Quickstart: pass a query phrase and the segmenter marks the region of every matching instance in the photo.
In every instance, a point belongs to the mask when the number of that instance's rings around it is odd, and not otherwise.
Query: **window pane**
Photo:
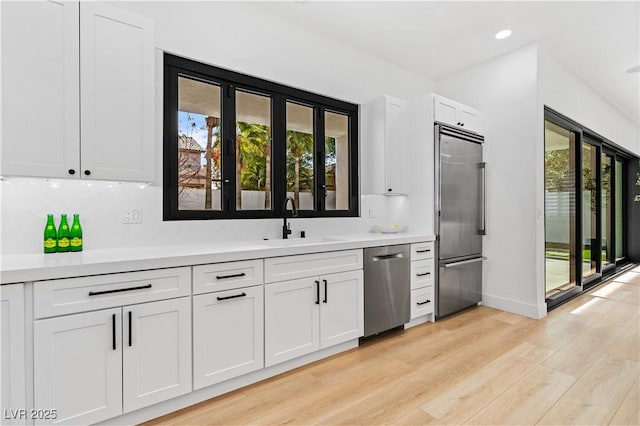
[[[575,272],[575,223],[576,219],[575,210],[575,137],[574,133],[545,120],[545,232],[546,236],[545,247],[546,282],[547,297],[551,297],[555,294],[574,287],[576,283]]]
[[[287,196],[292,196],[299,210],[313,210],[315,205],[314,192],[314,125],[313,108],[293,103],[287,101],[286,110],[286,162]]]
[[[271,97],[239,91],[236,91],[236,210],[271,210],[272,189],[271,162]]]
[[[582,277],[588,277],[596,272],[597,256],[598,254],[596,214],[597,214],[596,205],[597,198],[596,195],[597,148],[587,143],[583,143],[582,148],[582,192],[583,242]]]
[[[612,189],[611,187],[612,159],[609,155],[603,154],[602,157],[602,183],[601,181],[602,189],[601,195],[602,217],[602,264],[603,268],[612,263],[611,230],[612,216],[611,195]]]
[[[616,258],[620,258],[625,257],[624,246],[623,201],[624,197],[623,190],[623,165],[622,161],[616,160],[615,181],[615,230],[616,252]]]
[[[325,210],[349,210],[349,125],[348,116],[330,112],[325,112],[325,183],[326,187],[325,196]]]
[[[222,196],[221,179],[222,163],[220,145],[221,102],[220,87],[214,83],[199,81],[180,76],[178,80],[178,210],[221,210],[221,200]]]

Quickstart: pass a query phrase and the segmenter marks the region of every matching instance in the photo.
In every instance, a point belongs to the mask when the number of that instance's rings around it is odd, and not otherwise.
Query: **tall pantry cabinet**
[[[2,30],[2,165],[0,173],[5,176],[23,176],[153,181],[154,139],[154,32],[152,20],[96,2],[69,2],[33,1],[33,2],[1,2]]]

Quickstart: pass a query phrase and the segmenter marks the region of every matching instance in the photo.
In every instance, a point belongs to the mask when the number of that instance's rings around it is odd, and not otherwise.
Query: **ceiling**
[[[254,6],[270,12],[330,38],[427,77],[435,81],[533,42],[538,42],[543,51],[570,70],[634,122],[640,125],[640,73],[626,73],[628,69],[640,65],[640,1],[495,2],[477,1],[466,2],[456,1],[313,1],[299,0],[294,2],[250,2]],[[494,33],[505,28],[513,29],[513,35],[505,40],[494,40]]]

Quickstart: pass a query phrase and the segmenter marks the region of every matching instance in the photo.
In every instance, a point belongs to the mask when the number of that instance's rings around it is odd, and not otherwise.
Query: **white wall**
[[[355,103],[364,103],[383,94],[409,99],[416,91],[429,91],[433,86],[432,81],[366,54],[347,47],[247,4],[227,2],[118,2],[113,5],[153,18],[156,26],[156,46],[160,49],[222,67]],[[85,236],[85,248],[131,247],[222,240],[249,240],[266,237],[275,238],[280,236],[281,220],[190,221],[162,222],[161,158],[162,154],[162,89],[161,62],[158,62],[156,106],[157,131],[156,180],[152,185],[112,182],[12,178],[0,182],[2,222],[2,254],[41,252],[42,235],[47,213],[80,213]],[[342,218],[293,220],[294,234],[303,228],[309,236],[339,234],[368,231],[374,223],[407,221],[408,201],[380,196],[363,196],[361,200],[362,218]],[[142,207],[143,223],[139,225],[121,224],[121,210],[128,207]],[[369,207],[373,207],[378,217],[368,220]],[[367,140],[361,140],[361,150],[367,150]],[[410,226],[409,230],[418,230],[416,226]]]
[[[634,123],[621,112],[581,80],[540,49],[538,59],[538,70],[540,82],[540,102],[549,107],[607,138],[630,151],[640,155],[640,130],[638,125]]]
[[[485,140],[484,157],[487,164],[487,235],[484,239],[484,252],[487,257],[484,270],[483,304],[535,318],[544,316],[547,312],[544,300],[544,276],[539,275],[536,265],[536,241],[538,229],[541,225],[537,217],[537,205],[536,192],[537,185],[536,154],[540,149],[538,135],[539,120],[537,96],[537,46],[531,45],[436,82],[438,93],[473,107],[480,111]]]

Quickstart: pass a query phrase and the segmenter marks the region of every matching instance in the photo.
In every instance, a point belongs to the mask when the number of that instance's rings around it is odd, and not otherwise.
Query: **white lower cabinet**
[[[264,367],[263,346],[264,337],[263,302],[263,285],[193,296],[193,324],[194,388],[199,389],[260,369]]]
[[[34,406],[43,409],[57,409],[56,424],[90,424],[122,414],[122,376],[121,307],[93,312],[35,321],[34,326]],[[46,425],[51,420],[40,422]]]
[[[0,406],[2,414],[0,421],[2,425],[26,424],[26,416],[20,416],[20,410],[26,408],[25,349],[24,302],[24,284],[13,284],[0,287]]]
[[[319,311],[319,278],[307,278],[265,285],[265,365],[269,366],[313,352],[320,349]]]
[[[34,406],[40,408],[56,408],[57,412],[56,424],[90,424],[111,418],[191,391],[191,306],[189,297],[166,300],[34,321]],[[42,423],[52,423],[48,420]]]
[[[192,390],[191,369],[191,302],[189,296],[173,300],[166,300],[123,307],[123,323],[128,329],[123,331],[123,412],[128,412],[188,393]]]
[[[362,270],[329,275],[321,277],[324,289],[320,313],[320,347],[324,348],[357,338],[364,334],[364,302],[363,291],[364,283]]]
[[[265,365],[270,366],[325,348],[363,336],[364,327],[363,292],[363,270],[352,271],[265,285]]]

